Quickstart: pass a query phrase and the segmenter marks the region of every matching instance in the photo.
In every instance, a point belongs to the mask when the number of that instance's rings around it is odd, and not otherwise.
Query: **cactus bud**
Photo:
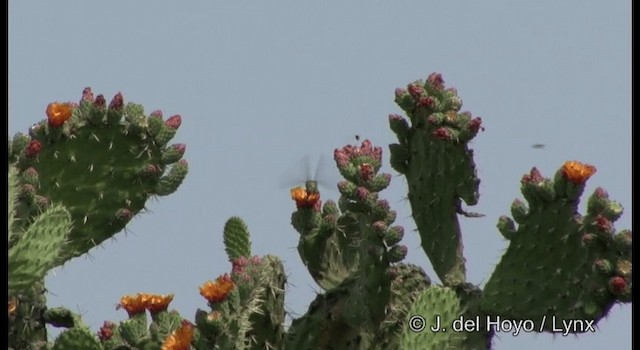
[[[115,327],[116,329],[116,324],[112,322],[108,321],[105,321],[102,326],[97,333],[97,335],[101,342],[105,342],[111,339],[114,333]]]
[[[181,116],[179,115],[176,115],[172,116],[166,120],[165,125],[171,129],[177,130],[180,127],[181,123]]]
[[[514,221],[510,218],[506,216],[502,215],[499,219],[497,226],[497,227],[499,231],[505,238],[509,240],[514,237],[517,231],[515,227]]]
[[[104,109],[106,106],[106,100],[102,94],[99,94],[95,99],[93,102],[93,104],[96,108],[100,109]]]
[[[385,234],[384,239],[385,244],[388,246],[392,246],[397,244],[403,239],[404,235],[404,228],[401,226],[394,226],[390,228],[389,228]]]
[[[616,268],[615,273],[623,277],[630,277],[632,273],[632,264],[630,261],[626,260],[619,260],[616,264]]]
[[[176,144],[170,146],[162,151],[161,160],[163,164],[171,164],[176,162],[181,159],[185,152],[186,148],[185,144],[180,143]]]
[[[85,102],[92,103],[94,100],[94,96],[91,88],[89,87],[85,87],[82,92],[82,96],[80,102],[81,103]]]
[[[611,264],[608,260],[604,259],[597,259],[593,264],[593,270],[604,275],[609,275],[612,273],[613,269]]]
[[[605,234],[612,234],[613,232],[613,224],[609,220],[604,217],[600,215],[598,215],[595,219],[595,225],[598,229],[601,232]]]
[[[422,87],[419,83],[420,82],[416,82],[409,84],[407,90],[411,96],[415,99],[417,99],[421,96],[424,91],[423,85]]]
[[[402,261],[406,256],[408,252],[408,248],[406,246],[402,245],[398,245],[391,247],[388,252],[388,258],[390,263],[396,263]]]
[[[446,127],[440,127],[433,132],[433,136],[441,140],[450,140],[452,139],[452,135],[450,130]]]
[[[123,96],[119,91],[113,98],[110,103],[108,108],[111,109],[117,110],[119,111],[123,109],[124,103]]]
[[[125,223],[130,221],[133,216],[133,214],[130,209],[125,208],[121,208],[116,212],[115,216],[116,220]]]
[[[384,221],[375,221],[376,222],[373,222],[371,228],[372,226],[373,231],[380,237],[384,237],[384,235],[387,229],[387,226]]]
[[[150,113],[149,117],[152,118],[157,118],[162,119],[163,115],[162,111],[160,110],[154,110],[154,111]]]
[[[43,147],[41,142],[37,140],[31,140],[25,149],[24,154],[25,152],[25,156],[29,158],[33,158],[41,151],[42,147]]]
[[[524,223],[525,220],[528,215],[528,209],[525,203],[518,199],[515,199],[512,204],[511,207],[511,213],[515,222],[516,222],[520,224]]]
[[[622,295],[625,291],[627,287],[627,283],[624,278],[623,278],[619,276],[613,276],[609,281],[609,287],[611,292],[615,295]]]
[[[623,230],[614,236],[614,245],[618,253],[624,256],[630,255],[632,247],[632,232],[629,230]]]

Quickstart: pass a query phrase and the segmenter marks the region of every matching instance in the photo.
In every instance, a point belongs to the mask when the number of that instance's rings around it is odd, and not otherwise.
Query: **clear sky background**
[[[508,214],[512,200],[521,197],[519,179],[535,165],[549,178],[567,160],[578,160],[595,165],[599,171],[589,180],[585,195],[602,185],[627,210],[615,227],[631,228],[631,1],[495,1],[340,1],[330,2],[274,1],[54,1],[9,1],[9,131],[11,136],[44,118],[48,102],[78,100],[85,85],[109,99],[120,90],[126,100],[143,104],[147,113],[161,108],[166,116],[180,113],[184,120],[174,142],[186,142],[190,173],[176,194],[148,203],[151,213],[139,215],[117,238],[58,269],[47,277],[49,307],[63,305],[82,313],[84,321],[95,331],[107,320],[124,320],[127,313],[114,310],[121,296],[138,292],[176,293],[171,306],[192,321],[197,308],[208,308],[197,287],[231,269],[222,245],[222,228],[229,216],[241,216],[250,228],[255,254],[275,254],[283,259],[290,278],[286,302],[289,312],[302,315],[318,290],[296,253],[298,234],[289,224],[294,205],[282,180],[305,180],[301,156],[332,156],[333,149],[355,142],[355,133],[384,148],[385,171],[398,175],[388,167],[388,144],[396,141],[386,122],[388,114],[402,112],[393,102],[395,88],[440,71],[447,85],[457,87],[466,109],[483,118],[485,129],[472,143],[481,184],[480,204],[470,209],[487,215],[478,219],[461,218],[469,281],[478,285],[487,281],[507,245],[495,227],[499,215]],[[565,337],[546,334],[499,335],[494,338],[495,349],[631,349],[631,307],[615,305],[596,333]],[[390,201],[407,233],[403,243],[409,246],[408,262],[419,264],[435,279],[411,220],[404,179],[395,175],[391,185],[381,196]],[[337,189],[323,191],[323,199],[338,197]],[[535,142],[548,145],[543,149],[530,148]]]

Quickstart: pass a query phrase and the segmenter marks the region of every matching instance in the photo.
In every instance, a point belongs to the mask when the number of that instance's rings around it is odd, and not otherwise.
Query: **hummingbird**
[[[301,159],[299,163],[285,175],[283,177],[280,182],[280,188],[285,188],[297,184],[303,184],[309,193],[319,193],[318,187],[321,186],[327,189],[331,189],[331,183],[337,183],[336,176],[332,170],[335,170],[326,156],[321,156],[315,168],[315,174],[312,175],[312,165],[311,158],[307,155]]]

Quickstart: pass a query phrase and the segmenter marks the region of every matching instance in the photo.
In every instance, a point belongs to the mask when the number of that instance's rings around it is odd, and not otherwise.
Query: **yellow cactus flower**
[[[568,161],[564,163],[562,170],[565,176],[568,180],[576,184],[583,184],[597,171],[595,167],[591,165],[586,164],[576,161]]]
[[[72,109],[70,103],[63,103],[53,102],[48,105],[46,111],[48,119],[49,125],[56,128],[61,126],[71,117],[72,113]]]
[[[209,281],[205,282],[205,284],[199,288],[201,294],[205,299],[211,303],[216,303],[224,300],[228,294],[233,288],[234,286],[233,282],[228,274],[224,274],[224,275],[217,278],[215,282]]]

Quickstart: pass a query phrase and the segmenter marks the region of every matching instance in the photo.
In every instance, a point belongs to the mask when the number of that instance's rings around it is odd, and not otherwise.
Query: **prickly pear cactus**
[[[209,309],[197,311],[193,323],[167,308],[174,295],[136,294],[122,297],[119,307],[126,310],[130,318],[118,324],[106,321],[95,337],[76,315],[64,308],[45,309],[42,279],[48,269],[84,252],[120,231],[131,217],[143,209],[147,197],[175,192],[187,172],[183,145],[166,146],[180,123],[178,115],[163,121],[157,111],[147,118],[138,105],[125,105],[118,94],[109,106],[87,88],[80,104],[51,104],[47,110],[48,120],[33,127],[29,136],[17,135],[9,144],[9,160],[17,166],[10,174],[9,201],[10,292],[9,317],[13,348],[124,350],[129,349],[197,350],[212,349],[282,349],[389,350],[490,349],[496,325],[510,325],[516,336],[519,331],[578,333],[591,330],[615,303],[630,303],[632,292],[632,231],[615,231],[613,224],[622,214],[622,208],[600,187],[588,198],[586,215],[581,215],[577,209],[587,181],[596,171],[595,167],[575,161],[565,162],[551,181],[534,168],[520,180],[525,201],[515,200],[511,207],[512,218],[502,216],[496,228],[510,244],[483,290],[467,281],[458,215],[478,217],[461,206],[478,203],[478,183],[472,151],[467,144],[482,130],[480,119],[460,110],[462,103],[454,88],[446,88],[441,75],[433,73],[426,81],[417,81],[396,92],[396,101],[409,118],[391,114],[389,122],[399,141],[390,146],[392,167],[407,178],[408,196],[424,249],[443,285],[435,285],[419,266],[403,263],[408,248],[401,244],[405,229],[395,224],[396,214],[379,194],[390,184],[391,175],[380,173],[383,151],[366,140],[359,146],[346,146],[334,151],[334,160],[344,180],[338,184],[340,199],[323,203],[315,180],[290,191],[296,207],[290,221],[299,234],[298,255],[322,291],[310,304],[306,313],[293,321],[285,332],[284,290],[287,281],[282,263],[276,256],[252,256],[249,229],[240,217],[231,217],[224,226],[223,240],[232,270],[198,287]],[[43,342],[44,330],[40,321],[67,329],[52,343]]]
[[[141,106],[131,103],[125,104],[122,94],[118,93],[108,106],[102,94],[94,97],[90,88],[86,88],[79,103],[50,103],[46,110],[47,119],[32,126],[28,135],[17,134],[11,142],[9,162],[15,162],[22,192],[30,192],[28,200],[37,203],[53,202],[63,205],[71,214],[74,224],[65,244],[59,252],[57,264],[61,264],[70,259],[81,255],[120,232],[132,218],[143,210],[148,199],[154,196],[164,196],[176,191],[188,172],[187,162],[181,158],[186,149],[183,144],[168,145],[181,123],[181,118],[178,114],[163,121],[161,112],[157,111],[146,117]],[[38,210],[30,203],[18,206],[17,215],[23,224],[28,222]]]
[[[9,316],[11,346],[18,349],[46,341],[46,305],[44,279],[47,272],[73,258],[88,252],[92,248],[121,231],[135,214],[143,210],[146,202],[150,197],[167,195],[175,191],[182,182],[188,170],[186,161],[181,159],[185,149],[183,144],[167,145],[181,124],[181,117],[177,115],[163,121],[161,112],[157,111],[148,117],[144,115],[142,107],[131,103],[125,105],[121,93],[116,94],[108,107],[102,94],[94,97],[90,88],[86,88],[79,103],[50,103],[46,109],[47,119],[37,123],[30,128],[28,135],[18,133],[8,142],[9,175],[10,179],[8,235],[9,255],[9,302],[14,304]]]
[[[16,218],[16,206],[20,204],[29,204],[37,207],[34,192],[19,187],[16,168],[11,165],[9,169],[8,232],[9,251],[8,256],[9,332],[10,336],[9,345],[14,348],[25,348],[36,342],[45,341],[46,333],[44,326],[39,320],[46,307],[43,280],[49,270],[56,266],[57,257],[64,245],[72,226],[71,214],[60,204],[48,204],[38,208],[37,213],[30,222],[19,222]]]
[[[245,223],[238,216],[228,219],[224,229],[224,243],[229,259],[232,263],[232,272],[219,277],[214,281],[209,281],[200,287],[201,294],[208,302],[210,311],[198,310],[196,314],[196,324],[201,332],[195,346],[200,349],[242,349],[246,350],[271,349],[282,349],[284,338],[284,290],[286,279],[282,262],[275,256],[260,257],[251,255],[249,231]]]
[[[607,314],[615,302],[631,302],[631,232],[627,230],[616,233],[613,224],[622,214],[622,206],[608,199],[608,194],[601,188],[597,188],[588,200],[587,213],[584,217],[577,212],[580,197],[584,190],[586,180],[595,172],[595,167],[574,161],[568,161],[558,170],[553,181],[543,177],[536,168],[522,178],[522,191],[529,206],[517,199],[512,205],[511,210],[514,221],[506,216],[500,218],[498,228],[510,244],[484,289],[483,308],[486,312],[506,318],[517,320],[536,320],[535,328],[553,332],[585,332],[591,330],[594,323]]]
[[[8,290],[10,296],[15,296],[29,290],[32,285],[43,279],[49,270],[56,266],[56,260],[65,243],[72,226],[71,214],[60,204],[50,205],[42,208],[32,221],[25,223],[18,222],[15,217],[17,204],[20,198],[35,204],[34,194],[28,190],[20,189],[17,180],[17,170],[10,166],[9,173],[8,232],[8,240],[10,244],[8,260]]]
[[[468,205],[477,205],[479,180],[477,176],[472,152],[467,145],[481,129],[481,118],[473,118],[469,112],[459,113],[462,103],[455,89],[446,89],[442,77],[434,72],[425,82],[419,81],[409,84],[406,89],[396,89],[396,103],[406,112],[410,122],[398,115],[390,115],[389,120],[391,128],[398,138],[398,143],[390,145],[391,157],[390,162],[394,169],[405,176],[409,187],[408,196],[412,211],[422,242],[422,246],[440,279],[447,285],[456,285],[464,282],[466,270],[460,228],[457,215],[466,213],[461,206],[461,199]]]
[[[306,188],[296,188],[290,191],[298,209],[292,216],[292,224],[300,234],[299,250],[301,258],[314,278],[327,292],[318,296],[304,316],[294,321],[288,332],[287,348],[293,349],[322,348],[361,349],[376,347],[375,338],[383,321],[391,322],[388,312],[393,293],[390,266],[404,259],[408,248],[399,244],[403,237],[404,231],[402,227],[393,225],[396,215],[385,200],[379,198],[379,192],[387,187],[392,177],[388,174],[380,174],[382,149],[365,140],[360,147],[347,146],[334,152],[334,159],[345,181],[337,184],[341,195],[337,205],[330,200],[322,207],[317,189],[307,183]],[[402,313],[402,307],[396,303],[396,317]],[[387,326],[386,331],[390,334],[395,332]]]
[[[511,206],[512,219],[504,216],[499,219],[498,230],[511,243],[483,290],[465,283],[463,248],[457,216],[476,217],[481,214],[466,212],[461,205],[461,200],[472,206],[478,202],[478,184],[472,152],[467,143],[482,130],[480,118],[472,118],[468,112],[459,113],[462,103],[455,89],[445,87],[442,77],[434,72],[426,81],[417,81],[396,92],[396,103],[407,113],[410,123],[398,114],[389,117],[391,127],[400,142],[390,145],[392,166],[407,178],[409,199],[422,241],[422,245],[436,272],[445,285],[456,291],[456,296],[450,291],[427,291],[414,306],[416,312],[445,313],[473,320],[481,332],[467,331],[463,336],[428,332],[419,336],[405,330],[402,342],[404,348],[437,349],[441,348],[474,349],[490,348],[493,326],[504,321],[528,331],[574,333],[591,331],[615,302],[626,303],[631,301],[631,231],[625,230],[616,233],[613,224],[622,214],[622,206],[609,199],[605,191],[599,187],[589,199],[585,216],[578,214],[577,209],[587,179],[595,173],[595,167],[575,161],[567,161],[557,172],[553,180],[544,178],[535,167],[522,178],[522,192],[529,205],[517,199]],[[444,296],[448,308],[426,304]],[[456,307],[465,305],[463,315]]]

